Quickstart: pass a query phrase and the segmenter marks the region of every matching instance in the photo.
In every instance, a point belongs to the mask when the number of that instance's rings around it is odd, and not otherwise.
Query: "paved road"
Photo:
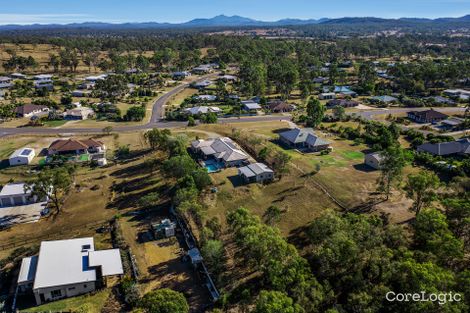
[[[127,132],[136,131],[154,128],[176,128],[188,126],[186,121],[167,121],[163,119],[164,110],[163,107],[171,97],[177,94],[189,86],[189,83],[185,83],[174,88],[156,100],[153,105],[151,118],[148,123],[140,125],[126,126],[117,126],[113,127],[113,132]],[[51,135],[60,134],[65,135],[81,133],[100,133],[102,130],[98,128],[86,127],[88,128],[69,128],[65,127],[59,128],[44,128],[36,127],[8,128],[0,127],[0,137],[8,135],[35,134],[44,134]],[[245,122],[287,121],[292,120],[289,115],[280,116],[278,115],[267,115],[263,116],[219,118],[218,123],[225,124]],[[391,109],[383,109],[355,112],[355,114],[371,120],[377,115],[402,113],[411,110],[425,110],[429,108],[395,108]],[[459,108],[452,107],[448,108],[438,108],[435,110],[444,110],[448,112],[464,112],[465,108]],[[211,78],[219,74],[217,72],[200,77],[195,81],[199,81]]]
[[[148,123],[140,125],[126,126],[119,126],[113,127],[113,132],[128,132],[156,128],[177,128],[187,126],[187,122],[183,121],[167,121],[163,119],[164,110],[163,107],[168,101],[172,97],[180,92],[189,86],[189,83],[185,83],[174,88],[156,100],[153,105],[151,118]],[[73,128],[62,127],[60,128],[50,128],[30,127],[16,128],[0,127],[0,137],[8,135],[35,134],[55,135],[56,134],[68,135],[80,133],[99,133],[103,130],[95,127]],[[222,124],[238,123],[243,122],[257,122],[268,121],[291,120],[290,116],[281,116],[267,115],[263,116],[221,118],[217,121]],[[217,73],[206,75],[195,81],[199,81],[211,78],[219,74]]]

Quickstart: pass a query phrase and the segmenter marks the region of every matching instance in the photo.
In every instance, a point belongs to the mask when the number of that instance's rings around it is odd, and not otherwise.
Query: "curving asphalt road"
[[[189,87],[190,83],[185,83],[174,88],[156,100],[153,105],[151,118],[148,123],[140,125],[124,126],[117,126],[113,127],[113,132],[129,132],[157,128],[176,128],[188,126],[186,121],[167,121],[163,119],[163,107],[171,97],[177,94],[186,88]],[[100,128],[93,127],[75,128],[66,128],[68,127],[56,128],[26,127],[17,128],[0,127],[0,137],[11,135],[34,134],[56,135],[57,134],[69,135],[79,133],[86,133],[90,134],[103,132]],[[290,116],[271,116],[264,116],[220,118],[218,122],[222,124],[245,122],[276,121],[281,120],[291,120]],[[199,78],[194,81],[199,81],[216,76],[219,73],[213,73]]]
[[[190,85],[190,83],[185,83],[174,88],[156,100],[153,105],[151,118],[148,123],[140,125],[126,126],[117,126],[113,127],[113,132],[128,132],[156,128],[176,128],[188,126],[186,121],[167,121],[163,119],[164,112],[163,107],[171,97],[177,94]],[[33,134],[48,134],[46,135],[62,134],[66,135],[80,133],[101,133],[102,129],[89,127],[85,128],[50,128],[30,127],[16,128],[0,127],[0,137],[10,135]],[[217,123],[224,124],[247,122],[285,121],[291,121],[291,116],[286,115],[282,116],[276,115],[266,115],[263,116],[219,118]],[[370,120],[376,115],[402,113],[411,110],[425,110],[429,108],[394,108],[392,109],[376,109],[368,111],[355,112],[355,114]],[[452,107],[448,108],[438,108],[435,110],[442,110],[454,112],[463,112],[466,108],[459,108]],[[199,78],[194,81],[199,81],[216,76],[219,73],[212,73]]]

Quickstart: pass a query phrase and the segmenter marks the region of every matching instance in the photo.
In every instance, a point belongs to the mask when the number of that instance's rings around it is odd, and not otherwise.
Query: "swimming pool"
[[[207,168],[208,172],[211,173],[217,172],[221,170],[222,165],[217,162],[213,160],[206,160],[208,161],[204,161],[204,167]]]

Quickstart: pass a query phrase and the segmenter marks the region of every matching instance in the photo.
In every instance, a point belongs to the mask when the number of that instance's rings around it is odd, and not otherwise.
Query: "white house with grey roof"
[[[212,113],[221,113],[222,111],[219,107],[213,106],[195,106],[197,107],[185,108],[183,111],[184,114],[191,115],[196,115]]]
[[[417,151],[422,152],[426,152],[435,155],[443,156],[455,154],[459,154],[470,155],[470,138],[464,138],[450,142],[430,143],[426,143],[421,145],[417,147]]]
[[[33,159],[35,155],[35,152],[33,148],[29,148],[25,147],[17,150],[12,153],[9,158],[9,162],[10,166],[25,165],[29,164]]]
[[[204,159],[214,159],[222,164],[226,167],[239,166],[247,162],[248,162],[249,156],[228,137],[222,137],[218,138],[205,140],[202,139],[196,140],[191,143],[191,147],[192,151],[200,156]]]
[[[281,142],[290,147],[298,149],[307,150],[313,152],[324,150],[330,148],[330,143],[316,135],[312,128],[295,128],[284,132],[280,133],[279,138]]]
[[[92,237],[51,241],[42,241],[40,248],[39,255],[23,259],[18,280],[18,285],[20,290],[25,291],[31,288],[35,297],[37,305],[47,302],[79,295],[91,292],[105,285],[107,276],[121,275],[124,273],[119,249],[100,250],[96,251],[94,245],[94,241]]]
[[[26,183],[9,183],[4,185],[0,192],[0,208],[5,207],[20,206],[34,203],[39,202],[37,196],[32,196],[31,191],[26,189]]]
[[[241,101],[242,107],[242,109],[246,111],[255,112],[262,109],[262,108],[259,104],[252,100],[243,100],[245,101]]]
[[[274,180],[274,171],[266,165],[262,163],[253,163],[243,167],[238,168],[238,175],[247,183],[251,183],[256,182],[261,183]]]

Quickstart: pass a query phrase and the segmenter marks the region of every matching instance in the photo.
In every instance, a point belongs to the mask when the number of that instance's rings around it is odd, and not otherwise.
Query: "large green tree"
[[[186,299],[183,294],[166,288],[162,288],[148,293],[141,299],[138,306],[148,313],[189,313],[189,306]]]
[[[308,103],[307,106],[307,125],[310,127],[316,127],[322,122],[326,109],[324,105],[322,105],[318,99],[311,98]]]
[[[436,189],[440,186],[440,181],[438,177],[434,173],[425,171],[421,171],[416,174],[409,174],[404,188],[408,197],[413,200],[413,204],[411,210],[418,214],[425,207],[431,204],[437,198]]]

